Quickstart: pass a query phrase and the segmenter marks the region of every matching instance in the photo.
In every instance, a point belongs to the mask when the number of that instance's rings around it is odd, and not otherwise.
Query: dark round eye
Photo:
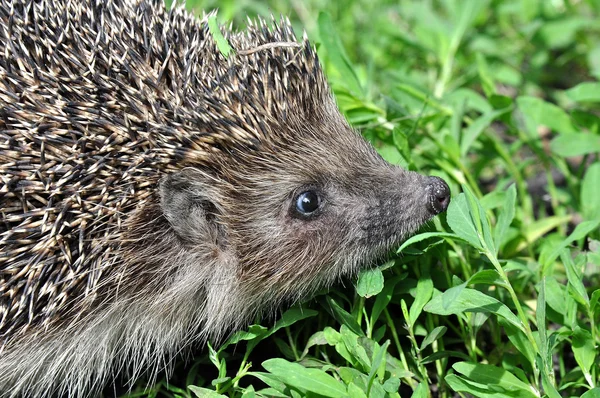
[[[296,209],[300,214],[305,215],[309,215],[315,212],[319,208],[320,202],[320,197],[316,192],[312,191],[306,191],[301,193],[297,196],[296,203]]]

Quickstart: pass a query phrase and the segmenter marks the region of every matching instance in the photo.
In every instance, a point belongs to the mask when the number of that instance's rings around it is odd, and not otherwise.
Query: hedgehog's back
[[[167,14],[158,2],[61,2],[7,1],[0,6],[0,342],[28,325],[41,323],[64,311],[80,297],[92,293],[107,268],[115,265],[119,230],[133,211],[149,200],[161,172],[176,164],[191,140],[188,126],[194,123],[181,105],[184,84],[201,93],[204,86],[191,80],[197,75],[181,76],[185,71],[178,64],[186,52],[198,66],[203,62],[216,62],[208,57],[200,61],[201,46],[196,44],[194,52],[186,50],[192,39],[204,44],[205,31],[198,22],[180,10]]]
[[[98,286],[125,268],[118,252],[130,217],[149,203],[156,202],[155,186],[165,172],[198,165],[210,167],[235,148],[246,151],[256,147],[266,135],[291,134],[287,129],[270,127],[301,115],[314,115],[324,101],[333,104],[315,53],[306,40],[297,43],[289,22],[283,21],[270,29],[264,21],[250,25],[244,34],[222,29],[230,44],[239,52],[228,57],[220,53],[204,18],[201,22],[178,7],[169,11],[157,0],[67,1],[0,0],[0,347],[32,326],[51,325],[55,319],[81,315],[85,309],[76,305],[98,293]]]

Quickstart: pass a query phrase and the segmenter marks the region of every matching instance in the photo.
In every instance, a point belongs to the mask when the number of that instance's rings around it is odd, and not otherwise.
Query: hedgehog
[[[0,0],[0,395],[9,397],[92,396],[120,375],[133,379],[167,369],[179,352],[194,344],[221,339],[257,317],[307,298],[341,278],[350,278],[374,263],[405,238],[449,206],[449,189],[444,181],[388,164],[344,119],[327,84],[315,50],[305,36],[297,40],[288,18],[249,21],[244,32],[217,25],[217,31],[232,50],[224,53],[210,24],[215,13],[196,18],[181,6],[167,8],[160,0]]]

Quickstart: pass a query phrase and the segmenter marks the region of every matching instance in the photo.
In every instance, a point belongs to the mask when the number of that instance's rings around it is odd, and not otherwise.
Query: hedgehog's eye
[[[307,216],[311,215],[317,211],[321,203],[321,200],[317,192],[311,190],[302,192],[296,197],[295,204],[295,208],[298,213],[303,216]]]

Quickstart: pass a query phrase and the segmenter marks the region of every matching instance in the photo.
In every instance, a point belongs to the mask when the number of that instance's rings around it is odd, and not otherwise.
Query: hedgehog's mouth
[[[404,242],[425,229],[429,230],[432,223],[433,216],[424,216],[422,220],[416,221],[407,225],[405,223],[403,230],[398,230],[386,236],[382,236],[378,241],[374,241],[373,236],[362,238],[360,246],[366,248],[364,261],[359,268],[362,269],[377,267],[394,258],[399,254],[398,249]]]
[[[398,246],[425,226],[429,225],[434,216],[423,211],[418,217],[412,219],[388,217],[378,217],[376,222],[365,223],[361,228],[362,233],[357,243],[361,246],[368,247],[377,247],[381,250],[386,251]]]

